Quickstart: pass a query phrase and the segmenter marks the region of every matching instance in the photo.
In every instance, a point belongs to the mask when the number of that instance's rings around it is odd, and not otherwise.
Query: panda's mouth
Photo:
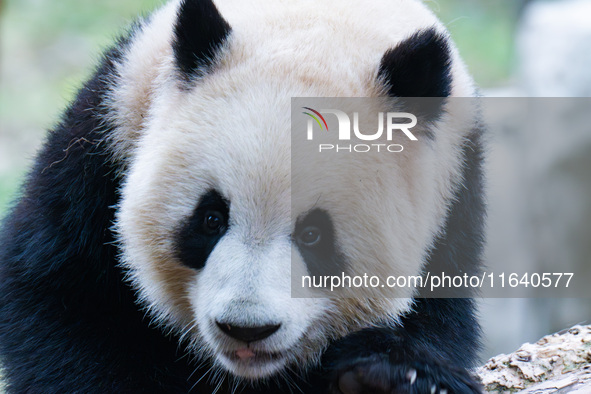
[[[234,350],[226,350],[218,354],[218,361],[229,371],[236,376],[250,380],[256,380],[270,376],[276,373],[284,367],[288,359],[287,353],[282,351],[277,352],[273,351],[258,350],[246,347],[242,347]]]
[[[280,361],[285,358],[285,354],[282,352],[270,352],[253,349],[246,347],[229,352],[225,352],[225,356],[231,361],[235,363],[246,364],[251,365],[271,363],[275,362]]]

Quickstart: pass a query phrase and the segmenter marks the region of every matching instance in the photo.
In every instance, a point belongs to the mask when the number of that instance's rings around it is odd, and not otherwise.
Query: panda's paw
[[[481,385],[464,369],[456,368],[418,361],[412,362],[391,363],[387,355],[373,355],[369,357],[359,359],[341,366],[335,370],[331,385],[331,392],[337,394],[457,394],[465,394],[482,393]]]

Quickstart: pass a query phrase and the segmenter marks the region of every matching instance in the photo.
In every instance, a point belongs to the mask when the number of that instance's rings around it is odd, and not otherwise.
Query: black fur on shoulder
[[[431,251],[426,268],[432,275],[439,275],[444,271],[446,275],[459,276],[466,274],[470,276],[480,275],[482,267],[481,260],[484,242],[486,206],[483,193],[485,187],[482,170],[483,164],[483,149],[481,140],[484,126],[478,124],[475,131],[465,139],[462,149],[463,164],[462,179],[457,188],[443,231],[440,236],[436,239]],[[438,296],[454,298],[471,297],[475,294],[468,288],[452,288],[442,289],[437,294]]]
[[[87,393],[126,392],[186,392],[190,370],[185,360],[179,361],[176,341],[149,327],[134,301],[134,295],[123,279],[123,274],[117,266],[117,249],[113,244],[112,226],[119,185],[116,169],[105,152],[106,138],[113,128],[105,119],[104,99],[115,72],[114,64],[120,57],[129,39],[124,39],[106,54],[92,79],[87,82],[65,113],[61,121],[49,134],[24,185],[20,199],[4,221],[0,236],[0,356],[7,391],[11,393],[37,392],[50,393],[82,392]]]
[[[212,66],[216,54],[227,38],[231,31],[231,27],[220,14],[211,0],[184,0],[180,7],[176,24],[174,28],[174,37],[173,48],[177,66],[184,80],[189,81],[194,77],[202,75],[207,68]]]

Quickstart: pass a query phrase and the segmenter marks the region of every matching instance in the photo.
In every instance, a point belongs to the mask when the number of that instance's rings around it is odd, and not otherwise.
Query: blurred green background
[[[101,51],[138,15],[146,15],[163,0],[4,0],[0,1],[0,217],[5,213],[18,188],[35,152],[43,138],[44,131],[56,122],[61,111],[72,98],[84,79],[89,77]],[[442,0],[426,2],[449,28],[478,84],[483,88],[506,85],[511,75],[514,30],[522,0]]]
[[[84,0],[0,0],[0,218],[4,215],[15,195],[47,129],[57,122],[62,111],[85,79],[89,77],[103,49],[109,46],[120,33],[139,15],[145,15],[164,1],[160,0],[102,0],[98,1]]]

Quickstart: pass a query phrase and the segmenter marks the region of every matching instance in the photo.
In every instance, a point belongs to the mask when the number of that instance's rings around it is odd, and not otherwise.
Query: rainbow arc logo
[[[326,121],[324,117],[317,111],[311,108],[307,107],[301,107],[311,112],[303,112],[303,114],[305,114],[309,116],[315,120],[318,124],[322,131],[325,127],[328,132],[328,126]],[[320,120],[323,120],[321,124]],[[325,126],[324,128],[322,124],[323,122],[324,126]]]

